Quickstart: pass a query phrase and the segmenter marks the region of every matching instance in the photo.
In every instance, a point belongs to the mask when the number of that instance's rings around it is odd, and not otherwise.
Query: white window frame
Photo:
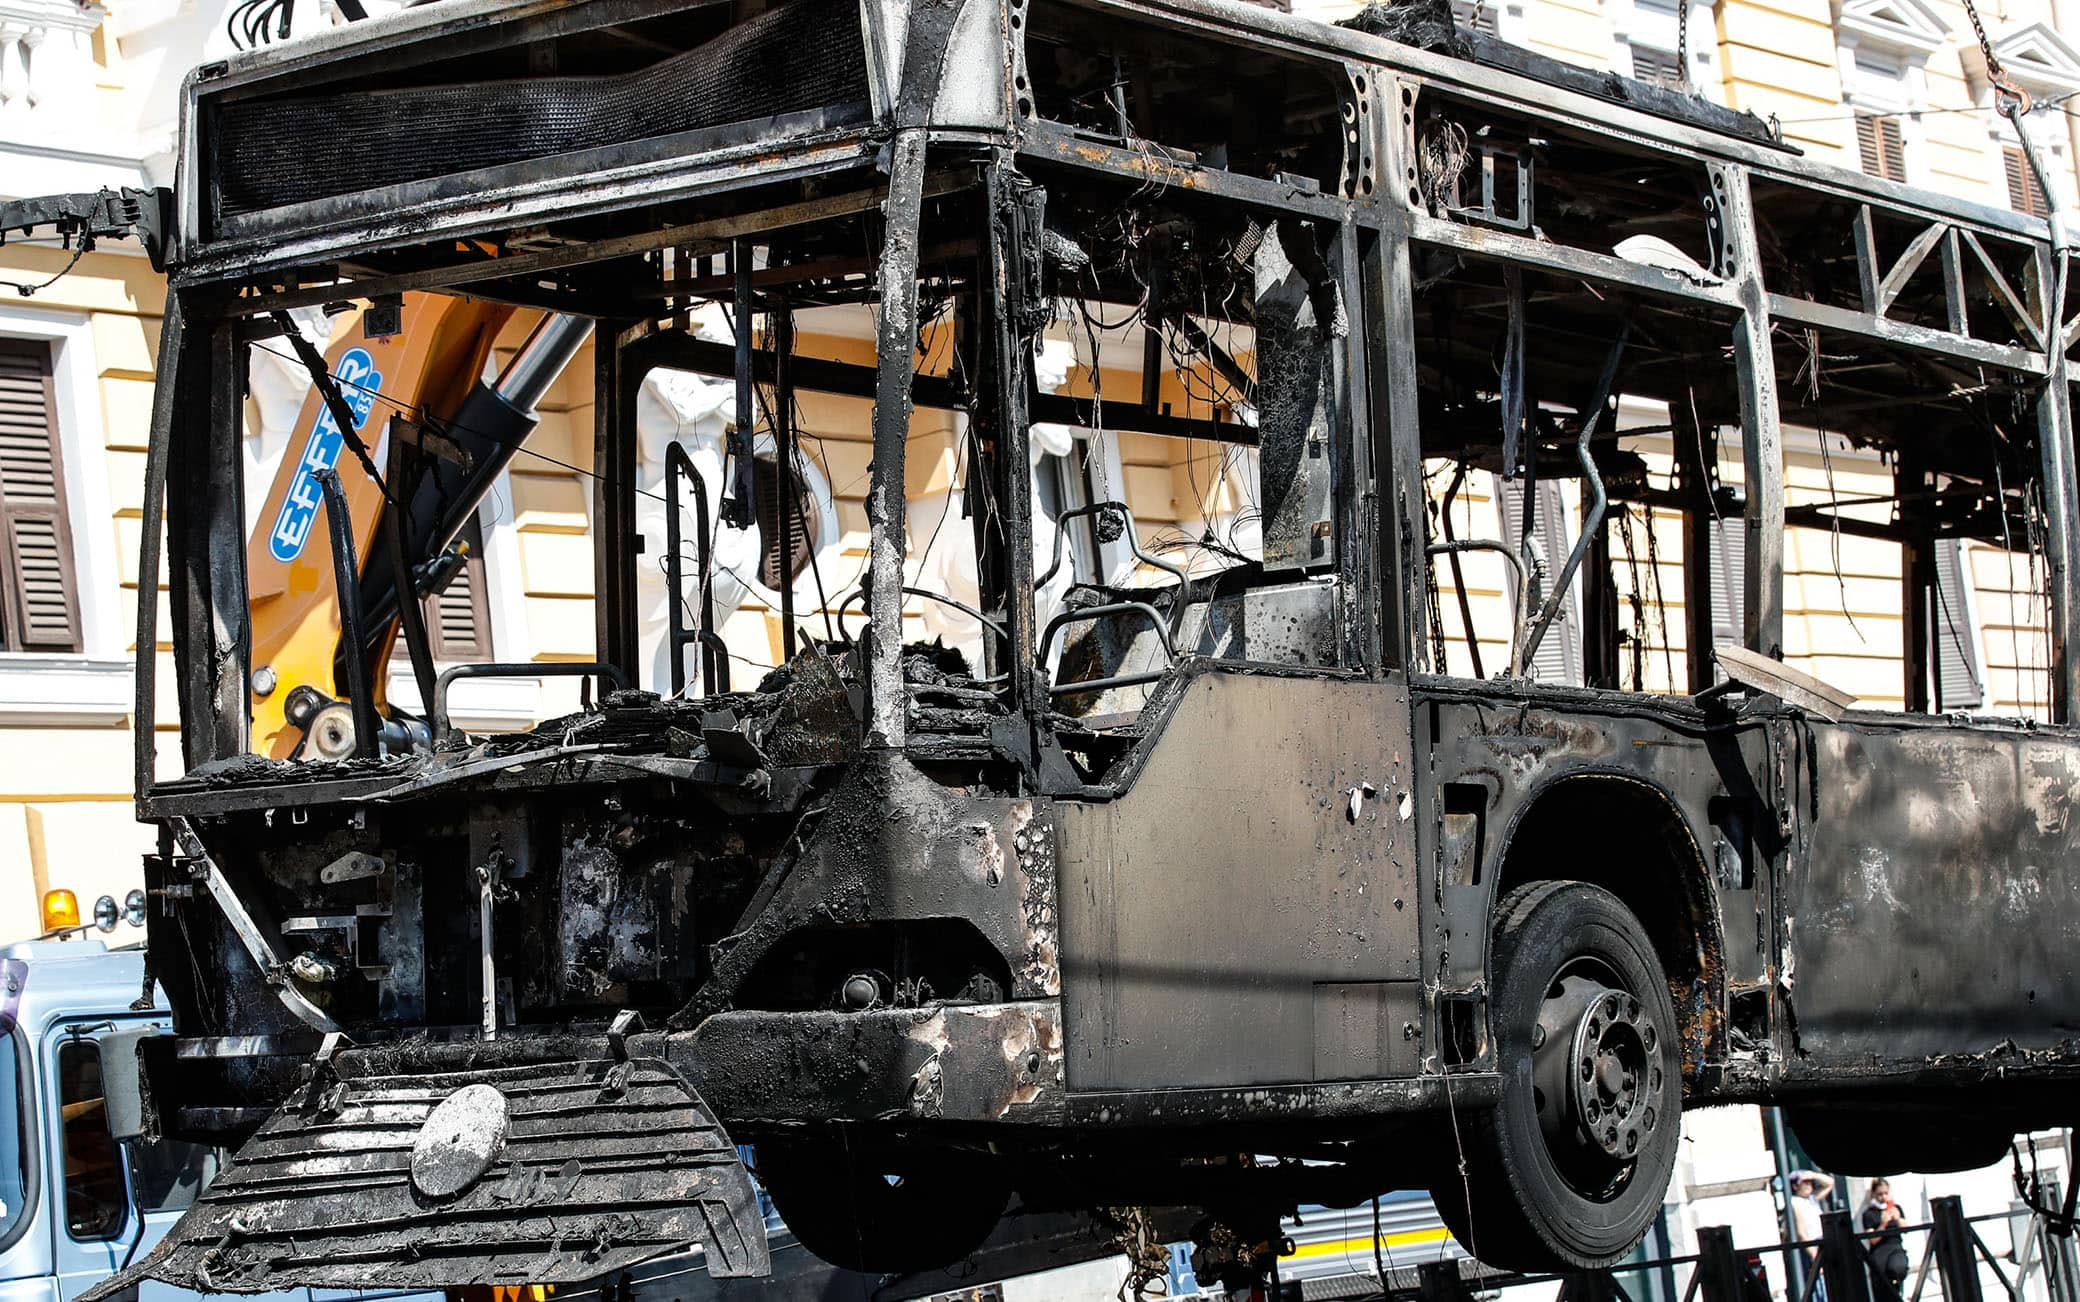
[[[127,716],[134,708],[133,663],[128,651],[136,612],[130,593],[123,588],[111,497],[99,365],[88,313],[33,309],[0,302],[0,336],[49,345],[66,503],[71,532],[82,651],[75,653],[0,653],[0,723],[50,725],[77,724],[106,725]],[[140,574],[140,584],[155,584],[156,576]]]
[[[1679,17],[1683,4],[1688,4],[1689,56],[1688,82],[1691,92],[1715,103],[1723,102],[1724,91],[1718,65],[1718,40],[1713,5],[1706,0],[1607,0],[1613,40],[1612,69],[1625,75],[1635,75],[1632,50],[1635,44],[1675,55],[1680,52]]]
[[[1949,33],[1942,16],[1922,0],[1846,0],[1837,17],[1837,48],[1844,103],[1854,113],[1894,114],[1899,124],[1907,184],[1925,184],[1927,172],[1925,134],[1920,114],[1928,108],[1927,60],[1948,41]],[[1894,61],[1900,72],[1896,78],[1875,76],[1866,71],[1866,63]]]

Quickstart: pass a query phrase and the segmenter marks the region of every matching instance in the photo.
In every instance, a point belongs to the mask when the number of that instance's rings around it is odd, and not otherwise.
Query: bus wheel
[[[1681,1084],[1673,1005],[1660,963],[1637,919],[1616,897],[1592,885],[1564,881],[1534,883],[1512,890],[1500,903],[1492,945],[1490,1016],[1504,1092],[1494,1111],[1461,1120],[1464,1172],[1448,1161],[1432,1192],[1453,1235],[1482,1261],[1496,1267],[1528,1271],[1596,1268],[1617,1262],[1639,1242],[1660,1212],[1680,1138]]]
[[[805,1249],[833,1266],[873,1274],[908,1273],[945,1266],[962,1259],[977,1249],[995,1228],[1010,1195],[1004,1175],[984,1161],[943,1154],[904,1159],[900,1167],[836,1146],[767,1142],[756,1146],[756,1173],[783,1221]]]

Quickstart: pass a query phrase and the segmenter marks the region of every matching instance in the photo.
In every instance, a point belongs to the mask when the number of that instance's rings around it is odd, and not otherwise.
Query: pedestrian
[[[1834,1184],[1832,1177],[1812,1170],[1799,1169],[1789,1175],[1789,1208],[1793,1240],[1808,1245],[1799,1249],[1806,1274],[1810,1277],[1819,1271],[1819,1240],[1823,1233],[1820,1200],[1832,1191]],[[1816,1280],[1811,1291],[1812,1302],[1823,1302],[1826,1290],[1824,1280]]]
[[[1905,1219],[1891,1193],[1888,1179],[1881,1177],[1871,1183],[1866,1202],[1860,1214],[1861,1227],[1866,1231],[1867,1256],[1875,1295],[1880,1300],[1900,1297],[1902,1285],[1909,1270],[1909,1260],[1901,1237]]]

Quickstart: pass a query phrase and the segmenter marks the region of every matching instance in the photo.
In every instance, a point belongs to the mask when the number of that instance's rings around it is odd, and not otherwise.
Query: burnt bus
[[[1564,67],[1409,4],[1338,27],[1224,0],[453,0],[202,67],[189,84],[139,572],[166,572],[168,628],[148,586],[140,601],[137,719],[178,705],[179,763],[139,727],[138,813],[159,827],[149,948],[179,1033],[145,1047],[150,1104],[166,1133],[242,1146],[233,1167],[141,1272],[205,1289],[578,1281],[697,1240],[719,1274],[757,1272],[765,1253],[737,1143],[802,1241],[838,1264],[895,1271],[961,1259],[1006,1210],[1199,1207],[1244,1243],[1282,1209],[1422,1186],[1481,1258],[1511,1267],[1594,1267],[1629,1251],[1661,1207],[1686,1107],[1774,1102],[1827,1167],[1940,1169],[1994,1160],[2017,1128],[2067,1122],[2080,1010],[2073,591],[2069,248],[2048,224],[1808,160],[1757,120],[1678,91]],[[539,454],[569,460],[590,492],[596,659],[435,667],[420,610],[499,471]],[[296,352],[329,425],[288,521],[338,598],[337,637],[307,671],[264,657],[263,548],[246,546],[240,419],[252,347]],[[781,591],[779,668],[748,669],[722,634],[718,529],[775,527],[784,572],[819,432],[803,413],[830,396],[854,402],[865,467],[863,543],[809,604]],[[1803,536],[1892,548],[1899,708],[1868,711],[1786,661],[1785,554]],[[428,300],[499,305],[547,323],[484,399],[433,386],[377,402],[383,366],[316,356],[285,314],[344,303],[377,339]],[[2031,719],[1945,705],[1941,557],[1961,539],[2010,568]],[[737,413],[708,472],[671,450],[662,480],[639,474],[639,398],[660,370],[728,385]],[[468,677],[582,676],[585,707],[527,732],[472,736],[446,705]],[[1036,445],[1069,430],[1084,472],[1113,439],[1170,479],[1241,487],[1161,514],[1144,474],[1038,481]],[[523,416],[590,326],[589,438],[530,452]],[[1791,484],[1816,434],[1876,451],[1892,489],[1848,498]],[[1463,509],[1474,474],[1500,485],[1509,537]],[[1484,563],[1509,584],[1500,634],[1471,607]],[[667,583],[670,628],[646,634],[638,582]],[[424,708],[385,698],[394,644]],[[926,611],[966,628],[966,652],[923,636]],[[637,517],[666,499],[672,535],[661,555]],[[357,518],[341,480],[374,483],[380,511]],[[930,432],[951,469],[928,483],[917,450]],[[266,709],[296,734],[286,749],[256,735]],[[1558,500],[1573,543],[1543,543]]]

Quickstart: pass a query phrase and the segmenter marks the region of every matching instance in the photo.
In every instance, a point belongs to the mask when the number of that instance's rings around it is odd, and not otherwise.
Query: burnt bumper
[[[90,1291],[81,1302],[98,1302],[149,1278],[200,1292],[259,1292],[299,1286],[353,1289],[580,1283],[698,1243],[713,1276],[764,1275],[769,1270],[764,1225],[753,1186],[719,1120],[675,1067],[635,1046],[597,1042],[600,1056],[544,1056],[570,1043],[520,1040],[490,1044],[416,1045],[348,1051],[315,1066],[312,1081],[274,1113],[186,1215],[145,1259]]]
[[[837,1120],[879,1121],[904,1119],[1054,1125],[1066,1118],[1059,1000],[1046,1000],[853,1013],[732,1011],[711,1016],[689,1035],[673,1037],[675,1058],[721,1115],[755,1125]]]

